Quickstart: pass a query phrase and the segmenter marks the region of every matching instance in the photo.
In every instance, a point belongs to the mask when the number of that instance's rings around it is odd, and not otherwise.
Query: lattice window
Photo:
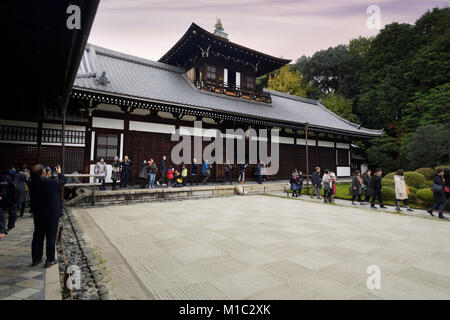
[[[207,70],[206,74],[207,76],[207,80],[211,80],[215,81],[216,79],[216,67],[212,65],[207,65]]]
[[[345,149],[337,149],[337,158],[338,162],[337,165],[340,166],[348,166],[349,164],[349,151]]]
[[[37,142],[37,138],[38,132],[37,128],[24,127],[4,125],[0,125],[0,140],[13,141],[33,142]]]
[[[96,159],[104,158],[106,160],[112,160],[118,155],[119,141],[119,134],[105,134],[99,133],[96,137],[97,142],[96,145]]]
[[[255,86],[255,78],[250,76],[244,76],[243,83],[244,88],[245,88],[249,90],[254,90]]]
[[[62,143],[62,130],[56,129],[51,129],[46,128],[42,129],[42,142],[49,143]],[[68,144],[84,144],[85,142],[85,132],[83,131],[67,130],[65,132],[65,143]]]

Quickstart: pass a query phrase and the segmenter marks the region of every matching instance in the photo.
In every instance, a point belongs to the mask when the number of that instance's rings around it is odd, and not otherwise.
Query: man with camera
[[[59,219],[62,214],[61,189],[67,181],[62,173],[59,165],[52,169],[52,174],[49,176],[47,171],[41,164],[33,166],[30,188],[31,206],[33,214],[35,228],[32,243],[32,266],[38,266],[42,261],[44,241],[46,239],[46,268],[56,263],[55,254],[55,247],[57,234],[59,223]]]

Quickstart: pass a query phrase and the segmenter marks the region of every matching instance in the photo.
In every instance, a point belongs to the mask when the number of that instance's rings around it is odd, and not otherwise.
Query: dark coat
[[[157,166],[155,162],[153,162],[149,167],[149,173],[151,173],[156,174],[157,170]]]
[[[19,172],[15,175],[15,179],[14,184],[17,190],[18,196],[18,202],[24,202],[28,201],[27,196],[27,194],[25,184],[26,184],[31,180],[23,172]]]
[[[382,183],[381,182],[382,178],[379,176],[375,174],[375,176],[374,174],[370,180],[369,186],[370,190],[375,192],[380,191],[381,191],[382,187]]]
[[[314,187],[315,186],[320,186],[322,181],[320,177],[320,173],[316,172],[315,172],[312,174],[311,181]]]
[[[257,177],[258,176],[261,175],[262,171],[262,166],[259,164],[257,164],[255,173]]]
[[[122,172],[122,176],[129,175],[130,175],[131,170],[131,166],[133,165],[132,161],[128,160],[121,163]]]
[[[444,191],[443,190],[439,192],[437,192],[433,191],[434,202],[441,204],[446,203],[446,199]],[[434,184],[440,185],[444,187],[444,182],[441,176],[440,176],[436,174],[433,181]]]
[[[238,164],[238,168],[239,172],[245,172],[246,166],[245,164]]]
[[[369,174],[364,174],[362,177],[363,182],[364,186],[367,189],[368,188],[370,184],[371,176],[367,175]]]
[[[161,161],[159,165],[159,170],[163,176],[165,174],[167,166],[166,168],[166,160],[162,159],[161,160]]]
[[[48,220],[58,219],[62,214],[62,206],[60,194],[61,194],[61,189],[67,181],[63,174],[59,174],[57,179],[48,179],[44,177],[32,177],[30,185],[31,208],[34,215],[37,219]]]
[[[147,179],[148,175],[148,163],[146,162],[142,164],[141,167],[139,174],[139,178],[146,179]]]
[[[352,179],[352,186],[351,184],[352,191],[352,195],[361,195],[362,193],[362,187],[357,176],[353,176]]]
[[[194,163],[192,164],[191,173],[193,175],[197,175],[198,171],[198,169],[199,165]]]

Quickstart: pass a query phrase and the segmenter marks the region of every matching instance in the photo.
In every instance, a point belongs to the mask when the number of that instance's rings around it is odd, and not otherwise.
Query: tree
[[[404,148],[409,165],[413,169],[424,167],[430,167],[432,168],[438,165],[447,164],[450,162],[450,128],[442,125],[427,125],[418,128],[411,136],[411,138]]]
[[[354,122],[360,121],[356,115],[352,113],[352,101],[344,98],[343,96],[334,93],[330,93],[322,98],[321,103],[331,111],[343,118],[349,121]]]
[[[381,168],[385,172],[392,172],[403,166],[399,158],[400,148],[400,143],[398,139],[389,136],[385,134],[381,138],[373,140],[370,147],[367,150],[367,159],[370,166],[374,168],[377,167]]]
[[[313,90],[307,83],[304,79],[299,71],[294,69],[289,65],[287,65],[282,67],[279,71],[273,75],[269,75],[268,82],[268,88],[272,90],[278,91],[284,93],[289,93],[289,94],[303,97],[307,97],[309,92]]]

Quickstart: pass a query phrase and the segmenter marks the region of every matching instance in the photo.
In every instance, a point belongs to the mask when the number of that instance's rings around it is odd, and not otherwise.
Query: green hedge
[[[404,177],[405,177],[405,181],[408,186],[412,186],[413,187],[418,188],[425,183],[425,178],[422,174],[415,172],[405,172]]]
[[[431,187],[429,185],[425,184],[423,185],[418,188],[420,190],[421,189],[425,189]]]
[[[395,200],[396,196],[395,197],[395,192],[394,188],[387,186],[386,186],[382,188],[382,198],[386,200]]]
[[[408,199],[411,201],[415,202],[417,199],[416,193],[411,193],[408,195]]]
[[[384,177],[386,178],[382,178],[382,186],[389,186],[393,188],[395,188],[395,183],[394,179],[388,178]]]
[[[418,189],[414,187],[410,186],[408,186],[410,193],[410,194],[412,193],[416,194],[414,193],[417,193]]]
[[[436,172],[435,169],[431,168],[420,168],[414,171],[421,174],[426,178],[424,179],[428,180],[432,179]]]
[[[395,174],[396,174],[396,172],[393,172],[386,174],[384,178],[389,179],[393,179]]]
[[[439,166],[435,167],[435,170],[439,169],[437,168],[444,169],[449,169],[450,171],[450,165],[441,165],[443,166]]]
[[[426,180],[424,184],[425,185],[428,187],[430,187],[434,184],[433,180]]]
[[[419,203],[431,204],[434,202],[433,197],[433,193],[430,187],[425,189],[421,189],[416,193],[416,197]]]

